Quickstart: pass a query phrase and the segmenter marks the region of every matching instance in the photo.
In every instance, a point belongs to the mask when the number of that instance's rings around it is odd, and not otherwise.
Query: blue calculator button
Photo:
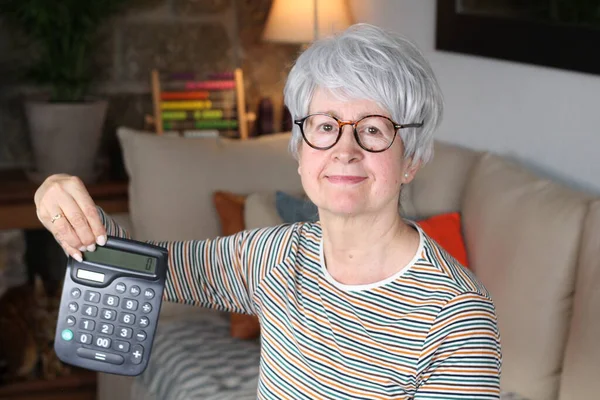
[[[66,341],[70,341],[72,340],[74,336],[73,332],[69,329],[64,329],[61,333],[61,335],[62,339]]]

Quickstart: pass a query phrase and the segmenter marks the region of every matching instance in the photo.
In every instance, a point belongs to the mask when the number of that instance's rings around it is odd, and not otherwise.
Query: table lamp
[[[300,44],[305,48],[314,40],[342,31],[353,23],[347,0],[274,0],[271,7],[263,33],[263,40],[271,42],[293,44]],[[281,130],[289,132],[292,128],[292,122],[290,113],[284,104],[282,111]]]
[[[274,0],[271,7],[263,34],[264,41],[283,43],[291,43],[307,45],[314,40],[342,31],[352,24],[352,18],[348,7],[347,0]]]

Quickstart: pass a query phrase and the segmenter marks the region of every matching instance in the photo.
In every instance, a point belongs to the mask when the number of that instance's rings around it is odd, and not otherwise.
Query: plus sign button
[[[143,356],[144,348],[140,345],[135,345],[132,350],[133,350],[131,354],[131,362],[134,364],[140,364],[142,360]]]

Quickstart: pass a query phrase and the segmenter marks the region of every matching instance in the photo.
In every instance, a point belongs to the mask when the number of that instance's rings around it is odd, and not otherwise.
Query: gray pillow
[[[318,221],[318,208],[306,197],[302,198],[294,196],[282,191],[276,191],[276,205],[277,211],[284,223],[309,222],[314,222]]]

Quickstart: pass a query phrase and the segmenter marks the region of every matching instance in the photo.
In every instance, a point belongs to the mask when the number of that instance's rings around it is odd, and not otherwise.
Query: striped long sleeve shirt
[[[420,244],[414,259],[393,276],[383,281],[367,285],[346,285],[335,282],[324,265],[321,225],[317,222],[295,224],[244,231],[230,236],[200,241],[150,242],[169,249],[169,267],[163,300],[258,315],[261,326],[261,355],[258,399],[498,399],[500,394],[501,349],[494,305],[487,290],[468,270],[461,266],[419,228]],[[127,233],[101,211],[109,235],[128,237]]]

